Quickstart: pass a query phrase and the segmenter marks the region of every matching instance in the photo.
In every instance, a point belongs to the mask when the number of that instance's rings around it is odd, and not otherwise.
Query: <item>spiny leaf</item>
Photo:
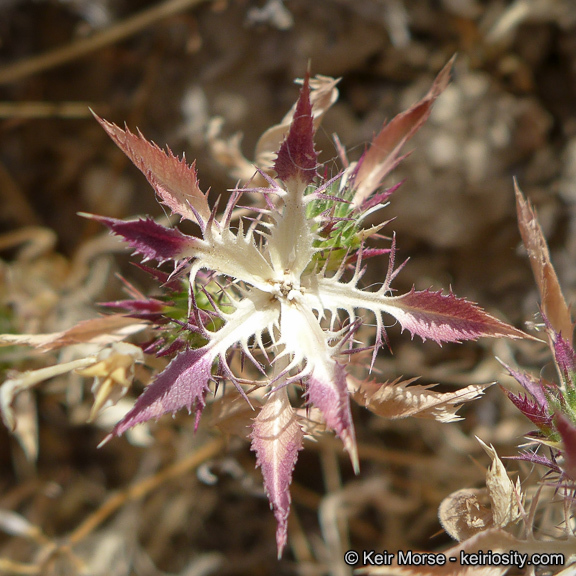
[[[258,142],[256,148],[256,165],[260,166],[266,169],[269,167],[268,158],[273,155],[277,154],[286,134],[289,130],[295,117],[299,100],[284,117],[281,123],[270,128],[263,133]],[[338,91],[336,86],[340,79],[334,79],[326,76],[319,75],[309,80],[311,90],[310,94],[314,131],[318,128],[324,114],[336,101],[338,97]]]
[[[331,361],[324,366],[319,366],[306,378],[307,395],[308,401],[322,412],[328,427],[336,432],[344,444],[356,473],[359,469],[355,433],[350,408],[350,404],[344,367],[335,361]]]
[[[573,325],[569,309],[563,294],[554,268],[551,261],[547,244],[533,208],[530,203],[526,201],[515,180],[515,188],[517,212],[519,227],[523,242],[528,254],[533,272],[540,295],[542,310],[552,327],[566,339],[571,342],[573,334]]]
[[[561,413],[557,413],[555,416],[555,421],[556,427],[562,439],[563,449],[564,463],[562,467],[564,473],[571,479],[576,481],[576,424]]]
[[[504,457],[507,459],[525,461],[533,463],[542,465],[546,467],[559,474],[563,472],[556,462],[556,461],[531,451],[526,451],[528,452],[523,452],[516,456],[512,456]]]
[[[287,393],[287,388],[284,386],[272,392],[254,421],[252,435],[252,449],[257,453],[257,463],[261,468],[264,480],[264,485],[272,508],[277,521],[277,528],[276,537],[279,558],[287,542],[287,527],[291,501],[289,489],[293,471],[299,451],[302,447],[304,435],[295,412],[290,404]]]
[[[393,315],[400,323],[403,329],[409,330],[411,334],[420,336],[423,340],[431,339],[439,343],[444,342],[456,342],[478,338],[483,336],[521,338],[531,338],[531,337],[490,315],[475,304],[456,296],[451,292],[445,295],[440,291],[417,291],[413,288],[408,294],[388,299],[394,308],[389,307],[386,311]]]
[[[553,345],[555,360],[563,376],[566,386],[570,389],[574,390],[575,385],[576,365],[576,353],[571,343],[568,341],[559,333],[554,332],[551,338]]]
[[[88,218],[96,220],[106,225],[113,233],[123,237],[126,241],[137,253],[142,255],[147,259],[157,260],[161,263],[170,260],[179,260],[185,255],[187,250],[192,249],[197,243],[196,239],[183,234],[176,229],[164,227],[150,218],[127,221],[88,214],[80,214]]]
[[[536,400],[541,409],[547,411],[548,409],[548,401],[545,390],[545,385],[542,379],[538,380],[529,374],[527,373],[517,371],[508,366],[497,358],[498,360],[515,380]]]
[[[372,310],[381,326],[380,313],[389,314],[398,320],[403,329],[409,330],[411,334],[420,336],[423,340],[432,339],[438,343],[471,340],[481,337],[501,337],[537,339],[501,321],[487,313],[475,304],[462,298],[458,298],[451,292],[445,296],[441,291],[417,291],[413,288],[409,293],[393,297],[385,295],[388,281],[376,292],[361,290],[353,286],[358,280],[357,275],[348,283],[339,282],[341,274],[337,273],[333,278],[317,277],[317,289],[321,294],[322,308],[331,310],[335,315],[340,308],[346,310],[353,321],[355,309]]]
[[[536,401],[532,400],[526,396],[516,395],[510,391],[502,387],[501,387],[504,392],[517,408],[546,435],[550,434],[553,429],[553,416],[541,405]]]
[[[352,176],[352,186],[356,192],[353,202],[355,206],[361,206],[381,184],[383,180],[400,161],[400,150],[409,139],[416,133],[429,117],[433,103],[449,84],[450,73],[455,57],[453,57],[438,75],[431,88],[424,98],[408,110],[394,117],[380,132],[373,140],[370,146],[360,159]]]
[[[146,319],[150,321],[161,322],[163,313],[169,304],[153,298],[146,298],[138,299],[129,299],[100,303],[100,306],[104,306],[109,308],[120,309],[126,311],[130,317]]]
[[[205,396],[208,390],[208,384],[212,377],[211,371],[214,360],[214,353],[203,348],[193,350],[189,349],[179,353],[145,390],[143,394],[138,398],[134,407],[115,427],[111,435],[107,437],[105,441],[114,435],[119,436],[131,427],[170,412],[174,413],[183,408],[187,408],[189,412],[194,408],[196,412],[196,427],[205,404]]]
[[[310,98],[309,75],[307,72],[294,115],[287,137],[280,148],[274,167],[279,179],[286,182],[296,178],[308,185],[312,182],[316,173],[317,155],[314,149],[314,126]]]
[[[222,122],[220,118],[213,119],[209,126],[207,136],[212,155],[228,172],[231,177],[242,182],[251,181],[251,185],[262,185],[265,181],[263,175],[255,172],[255,166],[268,174],[271,170],[279,149],[289,129],[293,119],[296,106],[295,104],[279,123],[266,130],[260,137],[256,145],[253,163],[245,158],[241,149],[242,133],[237,133],[226,139],[221,136]],[[312,111],[314,126],[317,129],[325,112],[335,103],[338,97],[338,91],[336,87],[339,79],[318,75],[310,80]]]
[[[206,223],[211,215],[206,195],[199,188],[195,164],[188,165],[184,158],[180,160],[168,149],[167,153],[154,144],[146,140],[141,133],[133,134],[129,129],[123,130],[116,125],[105,120],[94,114],[96,119],[121,150],[129,157],[139,170],[143,173],[158,195],[161,201],[169,207],[172,211],[186,219],[194,221],[200,219],[199,224]]]

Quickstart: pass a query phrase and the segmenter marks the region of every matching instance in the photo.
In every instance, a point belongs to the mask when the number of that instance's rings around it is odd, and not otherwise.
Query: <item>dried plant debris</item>
[[[519,521],[521,517],[520,511],[523,498],[519,480],[514,484],[510,479],[501,461],[493,447],[488,446],[479,440],[486,453],[492,458],[492,464],[486,474],[486,490],[463,489],[451,495],[442,502],[439,511],[440,520],[444,529],[456,540],[462,541],[478,533],[493,527],[504,528]],[[490,506],[486,505],[489,500]]]
[[[430,389],[435,385],[414,385],[416,379],[404,380],[399,378],[391,382],[381,383],[370,381],[359,384],[354,396],[357,401],[376,414],[388,418],[403,418],[413,416],[421,418],[429,418],[444,422],[452,422],[460,419],[456,412],[463,403],[474,400],[483,394],[485,389],[492,384],[472,385],[453,392],[438,393]]]

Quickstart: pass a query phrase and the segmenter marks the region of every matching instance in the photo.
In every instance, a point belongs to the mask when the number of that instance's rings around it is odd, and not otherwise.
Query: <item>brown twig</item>
[[[26,564],[10,560],[11,559],[0,558],[0,573],[4,574],[8,574],[22,576],[34,576],[39,574],[39,566],[35,564]]]
[[[36,212],[26,196],[17,182],[2,162],[0,162],[0,198],[3,202],[3,207],[4,215],[14,219],[20,226],[28,226],[39,225],[41,222],[41,218]]]
[[[0,118],[19,119],[57,118],[72,119],[79,119],[91,117],[90,109],[95,107],[94,103],[82,102],[36,102],[32,101],[26,102],[4,102],[0,102]]]
[[[113,495],[97,510],[89,516],[66,537],[58,540],[51,540],[46,538],[39,528],[35,528],[28,536],[40,543],[42,547],[41,557],[47,563],[57,556],[62,554],[67,556],[71,562],[82,562],[73,554],[73,546],[79,543],[91,533],[123,505],[142,498],[164,483],[194,469],[204,462],[218,455],[225,445],[225,440],[222,436],[212,440],[184,459],[177,462],[156,474],[137,483]],[[34,576],[46,573],[42,563],[25,563],[4,558],[0,558],[0,574],[10,574],[20,576]]]
[[[165,0],[165,1],[124,20],[87,38],[79,40],[37,56],[26,59],[0,69],[0,84],[6,84],[18,81],[29,76],[48,69],[56,67],[82,57],[98,49],[124,39],[146,28],[160,20],[174,15],[209,0]]]
[[[188,457],[174,464],[151,477],[145,479],[111,496],[101,507],[82,522],[69,536],[67,540],[70,545],[78,543],[94,530],[119,508],[128,502],[140,499],[164,483],[181,475],[195,468],[204,462],[214,457],[220,453],[225,444],[224,438],[219,437],[209,442]]]

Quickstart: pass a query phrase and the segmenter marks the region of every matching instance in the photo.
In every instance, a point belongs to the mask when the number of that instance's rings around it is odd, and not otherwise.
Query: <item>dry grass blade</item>
[[[18,259],[22,261],[29,261],[41,256],[45,255],[55,246],[57,239],[55,233],[51,230],[47,228],[39,226],[28,226],[0,235],[0,250],[4,250],[12,248],[18,248]],[[0,173],[0,189],[2,184],[2,177]],[[15,205],[17,200],[13,199]],[[0,172],[2,169],[0,164]]]
[[[41,572],[39,566],[35,565],[31,565],[14,562],[8,559],[0,558],[0,573],[10,575],[20,575],[24,576],[31,575],[37,575]]]

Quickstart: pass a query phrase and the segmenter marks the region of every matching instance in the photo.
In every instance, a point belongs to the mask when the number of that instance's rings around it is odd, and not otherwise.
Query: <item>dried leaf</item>
[[[241,149],[242,133],[237,133],[228,138],[221,136],[224,119],[220,117],[215,117],[209,122],[206,133],[206,137],[213,158],[228,171],[229,176],[242,182],[247,182],[252,178],[255,172],[255,164],[249,161],[243,154]],[[261,167],[257,163],[256,167]]]
[[[17,395],[26,390],[28,390],[48,379],[79,369],[92,365],[96,362],[96,357],[89,357],[63,363],[33,371],[28,371],[20,373],[14,372],[10,373],[8,378],[0,387],[0,411],[3,420],[8,429],[13,432],[17,429],[18,421],[18,413],[14,412],[12,404]]]
[[[485,452],[491,457],[492,463],[486,474],[486,485],[492,504],[491,508],[492,512],[494,526],[503,528],[518,521],[521,517],[520,510],[520,504],[523,498],[519,483],[516,485],[511,481],[504,467],[493,446],[488,446],[481,440],[477,438]]]
[[[443,422],[452,422],[460,419],[456,412],[463,403],[474,400],[483,394],[485,389],[492,385],[492,383],[470,385],[463,389],[452,392],[441,393],[430,390],[435,384],[423,386],[413,384],[417,378],[402,381],[400,377],[393,381],[380,384],[373,381],[362,383],[354,395],[355,400],[379,416],[394,419],[405,418],[410,416],[433,419]]]
[[[460,542],[465,540],[480,532],[493,526],[492,512],[488,506],[488,493],[486,489],[470,489],[466,488],[452,493],[441,502],[438,513],[440,522],[445,531],[454,539]]]
[[[569,309],[563,294],[554,268],[551,261],[547,244],[533,208],[529,202],[525,199],[516,181],[515,188],[517,212],[519,227],[523,242],[528,254],[533,272],[540,295],[542,310],[553,329],[558,332],[571,343],[573,334],[573,325]]]
[[[40,346],[45,350],[52,350],[80,343],[87,343],[105,345],[120,341],[132,335],[145,329],[148,323],[142,320],[130,318],[120,315],[111,315],[91,319],[80,322],[73,327],[65,331],[55,340]]]
[[[97,356],[97,362],[89,367],[77,370],[78,374],[84,377],[94,377],[92,389],[95,399],[88,421],[92,422],[101,411],[117,403],[127,392],[133,382],[135,363],[143,361],[143,354],[142,349],[129,343],[120,342],[102,350]]]
[[[42,334],[4,334],[0,335],[0,347],[3,347],[15,345],[28,345],[37,348],[41,348],[53,342],[62,336],[63,332],[56,332],[58,333]]]
[[[104,345],[119,341],[144,329],[148,323],[144,320],[129,318],[123,315],[110,315],[81,321],[73,327],[64,331],[46,334],[0,334],[0,346],[19,345],[28,345],[48,351],[80,343],[87,343]]]

